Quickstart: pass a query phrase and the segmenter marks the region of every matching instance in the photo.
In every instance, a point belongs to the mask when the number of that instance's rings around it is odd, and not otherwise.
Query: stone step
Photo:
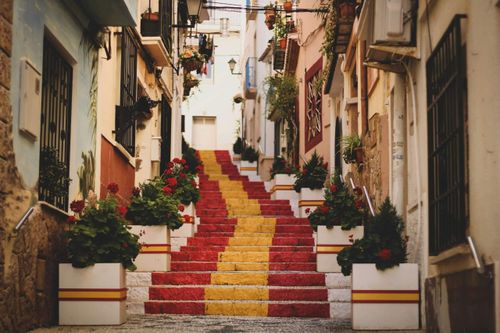
[[[299,271],[316,272],[316,262],[307,262],[277,263],[270,263],[265,267],[252,263],[223,263],[223,265],[219,264],[216,262],[191,262],[175,261],[171,263],[171,271],[175,272],[188,271],[193,272],[208,271],[212,272],[230,269],[234,271],[262,271],[264,268],[266,272],[272,272],[276,273],[281,272],[295,272]],[[230,264],[234,264],[231,268]]]

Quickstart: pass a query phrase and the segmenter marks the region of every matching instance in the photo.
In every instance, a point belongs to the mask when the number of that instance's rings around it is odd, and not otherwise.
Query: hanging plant
[[[180,62],[185,71],[188,72],[201,69],[205,60],[204,56],[201,55],[201,54],[194,50],[189,49],[185,49],[181,55],[180,56]]]

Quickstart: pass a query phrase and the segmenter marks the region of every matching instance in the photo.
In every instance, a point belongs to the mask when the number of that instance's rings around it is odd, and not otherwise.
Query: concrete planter
[[[301,218],[305,218],[309,215],[305,212],[308,207],[311,211],[320,206],[324,203],[324,189],[316,189],[312,190],[309,188],[301,188],[299,195],[299,200],[298,204],[299,208],[299,213]]]
[[[233,162],[237,162],[241,161],[241,154],[233,154],[232,156],[232,160]]]
[[[402,264],[386,270],[377,270],[374,264],[353,264],[352,279],[352,328],[356,330],[402,330],[419,329],[419,273],[417,264]]]
[[[274,200],[283,200],[298,201],[299,194],[294,190],[294,184],[296,179],[295,175],[280,174],[276,174],[272,181],[271,190],[271,198]]]
[[[241,175],[246,176],[257,176],[257,162],[255,162],[241,161],[240,172]]]
[[[134,263],[137,267],[137,271],[143,271],[147,272],[154,271],[170,271],[171,258],[170,231],[167,226],[162,225],[158,226],[153,226],[131,225],[131,229],[130,232],[140,236],[139,241],[141,245],[140,253],[135,260]]]
[[[325,226],[318,226],[316,251],[317,253],[317,272],[324,272],[341,273],[341,268],[337,262],[337,255],[342,249],[351,245],[350,239],[354,240],[362,238],[364,233],[364,227],[360,226],[347,230],[342,230],[340,226],[333,226],[333,228],[329,229]],[[352,238],[348,237],[352,234]]]
[[[172,231],[171,233],[171,237],[174,238],[185,238],[192,237],[196,231],[196,218],[195,220],[196,214],[196,210],[195,205],[192,203],[187,206],[185,206],[184,212],[180,212],[181,215],[188,215],[191,217],[189,222],[184,222],[182,226],[178,229]]]
[[[121,263],[100,263],[89,267],[83,268],[75,268],[70,264],[59,264],[59,325],[120,325],[126,321],[126,300],[127,294],[125,270]]]
[[[199,176],[195,176],[194,179],[195,183],[199,186]]]

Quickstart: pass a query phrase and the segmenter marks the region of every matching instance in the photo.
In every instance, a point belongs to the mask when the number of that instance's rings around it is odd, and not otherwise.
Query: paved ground
[[[149,315],[147,316],[130,316],[126,324],[120,326],[106,327],[99,326],[85,327],[60,327],[44,328],[31,331],[33,333],[52,333],[56,332],[67,333],[78,333],[97,332],[108,333],[121,332],[148,333],[165,332],[188,333],[241,333],[245,332],[260,333],[267,333],[282,332],[291,333],[295,332],[299,333],[329,333],[334,332],[338,333],[361,332],[365,331],[353,331],[349,329],[350,325],[350,321],[336,321],[332,319],[316,319],[257,317],[236,317],[161,315],[155,316]],[[382,332],[380,331],[369,331],[372,332]],[[405,331],[397,331],[401,333]],[[417,331],[410,331],[414,333]]]

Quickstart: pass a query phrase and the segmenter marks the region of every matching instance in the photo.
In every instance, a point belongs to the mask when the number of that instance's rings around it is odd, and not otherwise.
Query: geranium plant
[[[158,177],[141,184],[139,188],[134,188],[129,207],[125,217],[135,225],[165,225],[171,230],[179,229],[182,225],[182,217],[179,212],[179,207],[181,204],[177,198],[173,197],[171,191],[167,191],[165,183],[161,178]]]
[[[332,179],[332,183],[329,188],[325,189],[325,200],[324,204],[313,211],[308,217],[312,227],[316,230],[318,225],[323,225],[330,229],[336,225],[340,225],[342,230],[349,230],[357,226],[361,225],[366,216],[365,204],[362,200],[362,192],[360,188],[353,189],[354,195],[349,191],[347,186],[342,182],[339,175],[336,173]]]
[[[252,163],[258,160],[259,156],[259,152],[254,149],[254,148],[250,146],[247,146],[243,148],[241,159],[244,161],[248,161],[248,162]]]
[[[165,190],[166,192],[170,192],[173,196],[175,198],[185,205],[196,204],[200,197],[200,193],[193,175],[189,173],[189,167],[185,159],[174,158],[171,162],[169,162],[165,171],[162,177],[166,185]]]
[[[91,266],[97,263],[120,263],[126,268],[130,270],[135,270],[136,266],[132,263],[139,253],[138,236],[130,233],[128,229],[124,216],[127,211],[125,206],[120,205],[119,201],[116,196],[119,186],[113,183],[108,186],[108,193],[105,199],[97,201],[95,194],[91,190],[87,203],[83,200],[73,201],[70,206],[75,215],[69,217],[69,221],[73,223],[65,234],[68,239],[68,257],[74,267],[81,268]]]
[[[294,187],[295,191],[299,192],[301,188],[322,189],[326,179],[328,172],[328,164],[323,162],[323,157],[319,156],[316,151],[315,151],[311,157],[311,159],[304,164],[302,171],[296,174],[297,178]]]
[[[279,156],[277,157],[276,157],[272,165],[272,167],[270,171],[271,173],[271,178],[274,178],[276,174],[285,174],[289,175],[297,173],[296,172],[296,168],[289,164],[283,157]]]
[[[374,263],[378,269],[382,270],[387,269],[406,262],[407,258],[407,253],[406,248],[407,240],[402,236],[403,228],[403,220],[397,213],[395,208],[387,197],[380,208],[379,212],[365,223],[365,232],[363,238],[353,242],[352,246],[344,248],[338,255],[337,260],[342,269],[342,273],[346,276],[352,274],[352,263]]]
[[[196,175],[200,172],[201,172],[203,168],[203,164],[201,160],[198,155],[198,153],[194,148],[188,147],[183,154],[183,158],[186,162],[186,164],[184,168],[186,172],[192,175]]]

